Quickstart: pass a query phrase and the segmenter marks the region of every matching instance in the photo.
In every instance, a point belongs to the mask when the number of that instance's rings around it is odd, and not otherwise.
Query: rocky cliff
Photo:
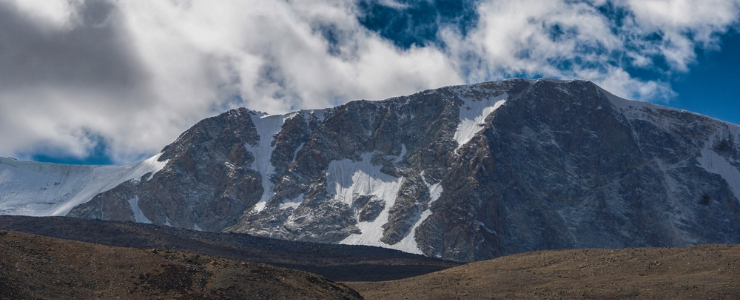
[[[588,81],[514,80],[448,87],[380,101],[353,101],[339,107],[271,116],[242,108],[199,122],[163,150],[157,161],[167,164],[162,169],[123,183],[70,210],[68,216],[156,223],[209,231],[230,231],[293,240],[382,246],[457,261],[472,261],[532,250],[592,247],[678,246],[691,244],[740,242],[740,129],[734,125],[688,112],[617,98]]]

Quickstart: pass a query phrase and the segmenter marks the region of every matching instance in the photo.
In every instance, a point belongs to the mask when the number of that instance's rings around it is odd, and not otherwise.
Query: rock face
[[[167,164],[161,170],[115,187],[72,209],[68,216],[146,222],[212,231],[230,231],[291,240],[383,246],[458,261],[472,261],[532,250],[593,247],[673,246],[706,243],[740,243],[740,127],[688,112],[617,98],[588,81],[514,80],[448,87],[381,101],[355,101],[335,108],[270,116],[240,108],[200,122],[163,150],[158,160]]]
[[[245,147],[260,143],[260,138],[250,117],[253,114],[243,109],[228,112],[218,117],[205,119],[183,134],[172,144],[163,149],[159,161],[167,161],[166,166],[148,179],[134,180],[128,181],[112,189],[97,195],[90,201],[72,209],[68,215],[74,217],[124,221],[129,220],[138,222],[162,224],[185,228],[219,231],[235,222],[244,210],[253,206],[259,199],[263,190],[258,171],[248,167],[258,159]]]

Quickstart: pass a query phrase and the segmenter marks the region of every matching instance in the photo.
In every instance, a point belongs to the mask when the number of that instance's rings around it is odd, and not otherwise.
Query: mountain
[[[646,103],[621,99],[587,81],[530,80],[514,79],[463,86],[446,87],[381,101],[355,101],[330,109],[300,111],[283,115],[269,115],[241,108],[199,122],[145,163],[157,167],[113,186],[107,185],[87,201],[72,202],[67,216],[161,224],[198,230],[235,232],[298,241],[379,246],[456,261],[471,261],[536,250],[574,248],[612,248],[740,242],[740,127],[696,114]],[[63,172],[47,164],[11,162],[0,160],[0,191],[15,188],[17,196],[1,196],[0,201],[7,213],[43,215],[49,211],[33,211],[35,206],[67,202],[54,193],[16,188],[26,181],[17,173],[34,179],[33,189]],[[101,182],[89,176],[76,182]]]

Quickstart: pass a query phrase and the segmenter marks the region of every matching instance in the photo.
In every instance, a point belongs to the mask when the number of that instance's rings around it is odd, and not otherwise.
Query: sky
[[[740,125],[740,0],[397,0],[0,0],[0,156],[48,162],[83,164],[125,164],[154,155],[198,121],[240,106],[273,114],[298,110],[330,107],[359,99],[379,100],[444,86],[514,78],[587,79],[623,98],[646,101],[696,112]]]

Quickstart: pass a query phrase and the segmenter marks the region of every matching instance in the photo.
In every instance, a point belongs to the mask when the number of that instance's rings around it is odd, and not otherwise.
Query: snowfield
[[[460,96],[464,99],[464,103],[460,108],[459,116],[460,120],[454,136],[454,138],[458,144],[456,151],[463,147],[466,144],[478,133],[484,129],[486,118],[492,113],[500,107],[505,104],[508,98],[508,94],[505,93],[501,95],[482,100],[471,99]]]
[[[147,180],[164,167],[167,163],[157,161],[161,153],[150,158],[133,164],[104,166],[67,165],[26,161],[19,161],[9,158],[0,158],[0,211],[0,215],[57,216],[64,216],[74,207],[90,200],[96,195],[111,189],[128,180]],[[136,205],[135,200],[132,206]]]

